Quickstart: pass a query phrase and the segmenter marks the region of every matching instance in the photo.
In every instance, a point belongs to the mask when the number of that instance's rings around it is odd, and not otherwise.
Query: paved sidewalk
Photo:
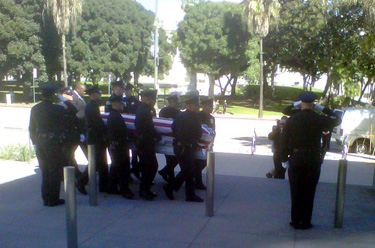
[[[290,201],[288,180],[274,180],[263,178],[264,173],[270,168],[271,157],[233,154],[217,154],[216,159],[215,198],[215,216],[210,218],[205,216],[205,203],[191,203],[184,201],[184,187],[176,195],[176,201],[168,201],[162,190],[163,180],[157,175],[154,188],[159,195],[154,202],[143,201],[138,197],[134,200],[126,200],[118,196],[99,194],[97,207],[89,206],[88,197],[77,193],[78,237],[79,247],[95,248],[130,247],[172,247],[294,247],[338,247],[373,248],[375,243],[375,189],[371,186],[360,186],[348,185],[345,204],[344,228],[340,229],[333,228],[336,185],[331,183],[319,183],[317,190],[313,218],[314,228],[306,231],[292,229],[288,224],[290,216]],[[43,207],[40,195],[41,174],[38,168],[33,164],[0,161],[0,174],[19,175],[24,177],[16,180],[0,184],[0,246],[6,248],[23,247],[66,247],[65,206],[51,208]],[[328,162],[322,172],[322,177],[330,179],[337,177]],[[131,186],[135,193],[138,188],[138,182]],[[201,196],[205,197],[205,191],[197,191]],[[160,166],[164,165],[160,157]],[[352,172],[348,170],[348,178]]]

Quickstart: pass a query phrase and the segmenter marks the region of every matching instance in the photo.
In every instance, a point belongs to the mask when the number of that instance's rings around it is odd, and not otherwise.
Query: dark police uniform
[[[84,99],[80,96],[78,92],[74,90],[73,93],[73,99],[71,103],[74,105],[77,110],[76,116],[77,116],[79,123],[79,129],[82,131],[81,134],[85,134],[86,132],[86,128],[85,111],[86,103]],[[78,145],[76,146],[76,150],[78,146],[79,145],[81,148],[86,157],[87,159],[88,157],[88,150],[86,140],[84,141],[79,141]]]
[[[56,206],[64,203],[64,200],[59,199],[63,168],[67,163],[66,159],[63,153],[64,131],[66,127],[65,114],[65,109],[61,106],[54,104],[51,99],[57,87],[50,85],[42,88],[42,94],[45,99],[41,102],[34,106],[31,110],[29,129],[31,139],[36,148],[36,154],[42,174],[42,183],[41,192],[44,206]]]
[[[107,191],[108,181],[108,168],[106,152],[106,142],[107,128],[105,124],[100,115],[99,103],[95,101],[90,100],[85,109],[86,126],[87,134],[87,145],[95,145],[96,153],[96,168],[99,173],[99,191],[103,192]],[[100,92],[98,86],[94,86],[86,91],[89,95],[93,92]],[[87,176],[84,180],[84,184],[87,184],[88,178]]]
[[[153,117],[156,117],[156,113],[154,108],[146,103],[142,103],[139,107],[136,113],[135,121],[135,125],[137,136],[137,140],[136,145],[139,153],[140,159],[141,179],[139,195],[147,200],[152,200],[155,195],[151,190],[152,184],[158,169],[158,164],[155,152],[155,146],[157,142],[161,140],[161,136],[157,132],[154,126],[153,121]],[[142,92],[142,96],[148,96],[146,97],[156,98],[156,91],[150,90],[145,90]]]
[[[206,188],[207,187],[203,184],[202,175],[202,170],[206,167],[207,163],[207,160],[197,159],[195,161],[196,166],[195,171],[195,177],[194,175],[195,181],[195,187],[198,189],[205,190]],[[203,111],[199,111],[199,117],[201,124],[204,124],[215,131],[216,126],[215,125],[215,118],[210,114]],[[212,106],[213,104],[213,99],[206,99],[208,100],[201,101],[202,105],[207,105]]]
[[[174,144],[174,152],[179,162],[181,169],[173,181],[167,184],[163,187],[168,199],[173,200],[173,191],[178,191],[185,181],[186,199],[188,201],[199,202],[203,201],[200,197],[195,194],[194,177],[194,157],[197,150],[197,144],[202,135],[202,130],[199,118],[199,114],[188,110],[180,113],[172,124],[172,129],[175,137]],[[199,97],[193,97],[185,102],[188,104],[190,103],[199,104]]]
[[[287,169],[283,168],[281,159],[280,154],[280,147],[281,129],[279,126],[279,122],[278,120],[278,125],[272,127],[272,131],[268,135],[268,139],[273,141],[272,150],[273,148],[273,160],[275,169],[275,173],[274,178],[279,179],[285,179],[285,174],[286,170]]]
[[[291,210],[291,221],[290,225],[297,229],[307,229],[312,226],[311,221],[315,191],[320,176],[321,160],[321,136],[323,131],[332,128],[340,123],[340,118],[333,113],[330,109],[326,108],[322,111],[329,116],[318,115],[313,109],[304,109],[290,117],[287,121],[281,136],[281,153],[282,161],[289,161],[290,167],[288,171],[290,186],[292,203]],[[316,95],[312,92],[302,92],[299,97],[301,101],[311,103],[316,99]]]
[[[104,111],[105,112],[107,113],[111,111],[112,110],[111,101],[109,99],[111,98],[108,98],[105,104]],[[124,84],[123,81],[119,80],[121,81],[116,81],[111,83],[112,87],[119,87],[124,88]],[[115,97],[117,96],[114,92],[111,96],[111,97]],[[119,95],[119,97],[122,97],[122,95]]]
[[[176,156],[170,155],[165,155],[166,161],[166,165],[163,169],[159,171],[159,173],[163,178],[164,180],[168,182],[174,179],[175,175],[174,174],[174,170],[178,163]],[[159,117],[164,118],[170,118],[174,120],[178,115],[180,112],[180,110],[169,106],[165,106],[159,113]],[[177,103],[179,102],[178,96],[176,95],[172,95],[167,98],[169,102],[173,101]]]
[[[120,112],[112,108],[109,115],[107,123],[108,131],[109,147],[109,151],[111,158],[112,162],[109,175],[110,179],[108,193],[116,193],[119,189],[124,198],[130,199],[134,196],[129,188],[129,184],[128,180],[130,175],[130,161],[129,154],[127,146],[128,142],[127,138],[129,133],[123,118]],[[113,96],[109,98],[110,103],[116,102],[123,103],[122,96]]]

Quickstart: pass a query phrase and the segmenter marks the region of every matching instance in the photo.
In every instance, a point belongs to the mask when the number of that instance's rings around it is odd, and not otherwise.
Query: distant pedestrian
[[[296,229],[308,229],[312,227],[311,219],[313,210],[313,206],[316,187],[319,179],[321,166],[321,140],[322,132],[326,130],[330,130],[341,122],[340,118],[331,110],[320,105],[314,105],[314,102],[317,97],[315,93],[311,92],[302,92],[299,96],[301,111],[293,115],[288,119],[281,135],[280,149],[281,159],[285,166],[289,162],[289,167],[288,171],[291,195],[291,221],[289,224]],[[314,111],[314,108],[326,114],[327,116],[320,115]]]
[[[216,100],[213,107],[214,107],[214,112],[212,113],[217,113],[219,110],[220,104],[219,100]]]
[[[223,114],[225,114],[227,109],[227,102],[228,101],[224,100],[223,105]]]

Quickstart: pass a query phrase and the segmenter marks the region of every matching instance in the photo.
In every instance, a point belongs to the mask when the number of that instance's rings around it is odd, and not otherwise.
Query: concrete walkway
[[[191,203],[184,201],[184,188],[177,194],[175,201],[169,201],[162,190],[163,180],[157,175],[154,189],[159,195],[154,202],[143,201],[138,197],[134,200],[126,200],[119,196],[99,194],[97,207],[89,206],[88,197],[77,193],[78,237],[79,247],[95,248],[132,247],[242,247],[327,247],[331,248],[338,247],[373,248],[375,243],[375,189],[371,186],[348,185],[346,194],[344,226],[341,230],[333,227],[336,184],[319,182],[316,195],[313,219],[314,227],[307,231],[295,230],[288,225],[290,214],[290,201],[288,180],[268,180],[263,176],[272,165],[271,157],[233,154],[217,154],[216,159],[215,198],[215,216],[210,218],[205,216],[205,203]],[[41,175],[35,160],[32,164],[4,161],[0,161],[0,179],[9,178],[0,184],[0,248],[27,247],[67,247],[66,240],[65,206],[51,208],[43,207],[40,192]],[[332,161],[332,165],[323,166],[322,177],[323,181],[334,180],[337,176],[334,164],[338,161]],[[355,177],[365,179],[367,174],[371,174],[373,168],[368,166],[361,169],[362,164],[358,164],[358,169],[348,170],[348,179],[356,172]],[[138,181],[130,187],[135,193],[138,188]],[[164,165],[163,156],[158,156],[160,166]],[[205,191],[197,191],[200,196],[205,197]],[[349,168],[356,167],[355,163],[349,162]],[[18,176],[22,178],[11,181]]]

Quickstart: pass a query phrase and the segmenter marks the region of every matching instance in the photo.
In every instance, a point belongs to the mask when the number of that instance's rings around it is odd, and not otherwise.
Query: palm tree
[[[82,0],[45,0],[45,8],[47,12],[53,19],[58,33],[61,37],[62,42],[63,58],[64,78],[64,82],[65,86],[68,86],[67,77],[66,48],[66,36],[69,32],[71,28],[74,30],[78,24],[80,18],[82,13]]]
[[[244,5],[249,27],[253,32],[253,34],[260,38],[260,98],[258,118],[263,118],[263,38],[267,36],[270,29],[270,26],[277,25],[279,16],[280,5],[278,0],[245,0],[241,3]]]

